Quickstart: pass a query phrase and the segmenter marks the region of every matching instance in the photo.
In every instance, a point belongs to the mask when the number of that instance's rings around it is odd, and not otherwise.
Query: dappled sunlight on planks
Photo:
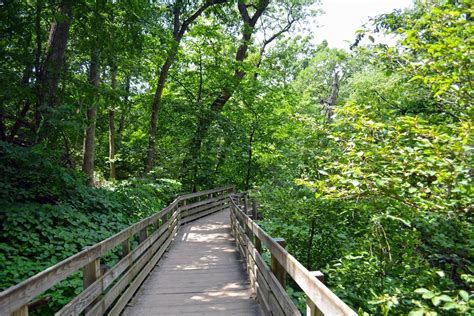
[[[234,239],[230,234],[229,211],[222,211],[183,226],[176,237],[173,245],[162,261],[151,273],[125,311],[123,315],[153,315],[157,314],[172,315],[192,314],[209,315],[260,315],[260,310],[254,298],[254,294],[250,287],[248,276],[243,267],[243,262],[236,248]]]

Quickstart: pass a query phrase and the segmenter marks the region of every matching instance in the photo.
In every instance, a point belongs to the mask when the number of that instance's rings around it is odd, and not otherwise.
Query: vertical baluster
[[[272,253],[271,260],[271,270],[278,280],[283,287],[284,288],[286,288],[286,272],[282,265],[281,265],[273,254]],[[286,243],[284,238],[273,238],[274,241],[284,248],[286,247]]]
[[[317,307],[313,301],[308,297],[307,296],[306,305],[306,316],[322,316],[324,315]],[[315,277],[321,281],[323,284],[324,282],[324,276],[322,272],[318,271],[311,271],[310,273]]]

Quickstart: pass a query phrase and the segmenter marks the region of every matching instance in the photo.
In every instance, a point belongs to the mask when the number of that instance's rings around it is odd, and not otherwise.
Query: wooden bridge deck
[[[203,315],[261,315],[260,308],[254,298],[254,294],[250,286],[248,276],[243,267],[243,262],[237,249],[234,238],[230,235],[230,227],[229,210],[224,210],[185,225],[181,227],[172,245],[166,255],[155,267],[124,311],[122,315],[180,315],[184,314]]]

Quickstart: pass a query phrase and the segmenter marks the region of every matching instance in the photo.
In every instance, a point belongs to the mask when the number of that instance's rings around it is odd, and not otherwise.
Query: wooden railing
[[[285,249],[284,239],[278,238],[272,238],[250,218],[258,215],[255,202],[250,208],[248,197],[244,194],[230,196],[231,204],[231,228],[239,250],[245,260],[251,284],[262,309],[266,315],[301,315],[297,308],[288,295],[285,289],[286,285],[286,274],[291,277],[307,296],[307,303],[306,314],[311,316],[320,315],[358,315],[321,282],[323,275],[319,271],[310,272],[290,254]],[[267,265],[262,256],[264,246],[271,254],[271,266]]]
[[[83,291],[54,315],[77,315],[83,312],[87,315],[118,315],[122,310],[169,246],[180,225],[229,207],[229,194],[234,191],[232,186],[217,189],[189,194],[178,197],[168,206],[159,212],[134,224],[105,240],[85,249],[49,268],[16,285],[11,287],[0,293],[0,315],[28,315],[28,310],[31,303],[36,297],[67,278],[73,273],[82,269],[83,275]],[[118,248],[122,248],[122,259],[107,271],[101,271],[101,257]],[[134,238],[138,239],[138,245],[131,250],[131,242]]]

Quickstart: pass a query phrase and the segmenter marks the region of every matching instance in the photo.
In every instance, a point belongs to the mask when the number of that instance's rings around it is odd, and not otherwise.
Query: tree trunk
[[[116,177],[115,154],[115,136],[116,138],[115,131],[115,111],[113,105],[110,107],[108,115],[109,121],[109,153],[110,175],[110,179],[115,181]],[[117,68],[113,67],[112,71],[111,86],[113,91],[117,90],[116,89],[116,78]]]
[[[248,5],[242,0],[240,0],[238,4],[240,14],[243,21],[242,33],[242,37],[235,57],[236,67],[231,83],[223,87],[217,98],[213,102],[210,107],[210,111],[212,115],[208,113],[199,115],[197,129],[190,143],[190,152],[187,159],[183,161],[183,169],[188,175],[188,180],[194,187],[196,184],[197,172],[198,168],[197,163],[203,141],[207,133],[218,114],[220,113],[225,105],[232,96],[235,91],[246,74],[244,70],[241,69],[239,65],[245,60],[254,30],[256,24],[263,13],[269,4],[269,0],[264,0],[259,7],[257,7],[252,17],[249,16]]]
[[[125,108],[121,110],[120,116],[119,123],[117,131],[117,140],[116,144],[117,150],[120,150],[120,147],[122,143],[123,136],[123,132],[125,125],[125,119],[126,115],[124,114],[128,113],[130,106],[130,84],[131,80],[130,75],[126,75],[125,82],[125,93],[124,102]]]
[[[39,76],[37,103],[35,117],[35,123],[37,131],[41,130],[41,125],[49,124],[50,109],[56,106],[57,100],[56,94],[61,70],[63,66],[66,47],[68,40],[69,29],[72,19],[72,0],[63,0],[59,5],[58,13],[59,17],[52,23],[49,34],[49,38],[46,47],[46,54]],[[42,129],[48,131],[47,125]]]
[[[307,264],[306,266],[309,271],[311,271],[312,267],[311,257],[311,253],[313,244],[314,236],[315,232],[316,220],[313,216],[311,219],[310,234],[308,241],[307,250]]]
[[[247,172],[244,185],[245,191],[247,191],[249,190],[251,174],[252,156],[253,152],[253,148],[254,136],[256,129],[257,128],[253,127],[252,131],[249,137],[248,152],[247,171]]]
[[[330,123],[334,112],[334,108],[336,104],[339,86],[339,83],[338,72],[335,72],[334,77],[334,78],[331,90],[331,94],[328,102],[327,103],[327,108],[326,119],[328,123]]]
[[[156,141],[158,117],[161,104],[162,95],[168,74],[171,66],[175,59],[179,43],[181,39],[176,39],[175,47],[172,48],[167,59],[161,69],[157,88],[152,105],[151,118],[150,123],[149,136],[149,140],[147,152],[147,159],[145,167],[145,173],[149,172],[153,169],[154,163]]]
[[[97,92],[93,90],[91,100],[92,104],[87,109],[86,114],[87,128],[86,126],[83,147],[83,159],[82,170],[88,177],[88,182],[90,185],[94,185],[94,158],[95,142],[96,120],[97,115],[96,96]],[[100,82],[99,58],[99,49],[94,48],[91,56],[91,60],[89,72],[89,83],[93,85],[94,89],[98,87]]]
[[[145,165],[145,173],[149,172],[153,169],[154,165],[155,152],[157,129],[157,125],[162,95],[169,71],[176,58],[180,43],[189,26],[208,8],[214,5],[224,3],[228,0],[208,0],[184,21],[180,21],[181,10],[183,6],[182,0],[176,0],[176,1],[173,7],[173,32],[174,42],[168,53],[167,59],[160,70],[160,73],[157,87],[152,105],[149,135],[149,141],[147,151],[147,159]]]

